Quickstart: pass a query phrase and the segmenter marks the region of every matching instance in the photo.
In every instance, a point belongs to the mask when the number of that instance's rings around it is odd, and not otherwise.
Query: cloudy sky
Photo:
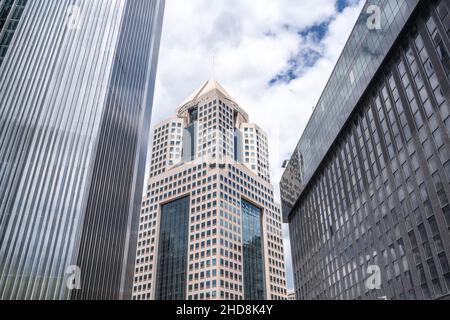
[[[166,6],[156,86],[152,125],[170,117],[181,102],[210,78],[217,79],[250,115],[250,121],[259,125],[268,133],[270,153],[271,174],[277,198],[279,194],[278,183],[282,174],[282,162],[290,157],[320,96],[361,10],[364,0],[166,0]],[[288,274],[288,287],[293,288],[288,235],[285,227],[285,246]]]

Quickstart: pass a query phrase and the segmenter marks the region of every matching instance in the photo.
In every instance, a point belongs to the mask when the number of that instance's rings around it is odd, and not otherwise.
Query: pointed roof
[[[247,122],[249,118],[248,115],[231,96],[222,86],[222,85],[215,80],[209,80],[202,86],[197,90],[188,98],[177,108],[177,114],[180,116],[190,108],[197,103],[200,98],[205,95],[212,92],[218,92],[225,97],[225,99],[229,100],[233,106],[236,111],[238,111],[244,118]]]
[[[216,90],[220,92],[228,99],[234,103],[237,104],[235,101],[222,86],[222,85],[215,80],[212,79],[207,81],[204,85],[197,90],[183,102],[180,106],[181,107],[182,107],[187,104],[196,100],[200,97],[212,91]]]

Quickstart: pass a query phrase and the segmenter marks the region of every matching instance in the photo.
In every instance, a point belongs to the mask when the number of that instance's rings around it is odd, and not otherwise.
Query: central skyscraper
[[[257,125],[249,123],[249,117],[234,99],[215,81],[208,81],[179,107],[174,117],[157,125],[154,131],[152,157],[147,192],[143,199],[138,241],[133,299],[176,300],[232,299],[239,300],[286,299],[286,287],[282,231],[282,220],[279,205],[274,202],[273,187],[270,182],[268,156],[268,144],[266,134]]]

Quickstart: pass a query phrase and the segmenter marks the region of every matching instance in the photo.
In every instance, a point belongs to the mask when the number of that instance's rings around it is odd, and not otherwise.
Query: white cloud
[[[269,134],[272,179],[278,196],[278,185],[282,172],[281,163],[290,157],[312,112],[312,108],[317,102],[362,7],[363,0],[351,0],[352,5],[340,13],[336,11],[335,0],[172,0],[167,0],[161,45],[152,122],[152,126],[170,116],[181,102],[213,75],[241,105],[250,115],[251,121],[261,126]],[[289,83],[279,82],[269,87],[269,81],[289,67],[289,60],[305,49],[310,49],[319,53],[320,57],[312,67],[301,70],[299,77]],[[328,31],[319,43],[313,36],[300,36],[298,32],[328,21]],[[288,270],[291,270],[290,250],[287,233],[285,237]],[[212,72],[211,63],[213,55],[215,63]],[[300,66],[304,65],[304,61],[297,61]],[[290,286],[292,286],[291,274],[289,274]]]

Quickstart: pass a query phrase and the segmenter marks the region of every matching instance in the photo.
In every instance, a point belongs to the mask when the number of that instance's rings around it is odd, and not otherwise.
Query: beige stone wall
[[[161,206],[172,201],[186,196],[190,196],[190,216],[186,298],[191,299],[244,299],[242,244],[241,198],[245,199],[261,209],[262,214],[265,280],[267,299],[286,299],[286,281],[283,250],[282,223],[279,205],[275,203],[272,186],[269,179],[267,136],[258,126],[247,123],[248,117],[225,92],[214,89],[195,96],[195,101],[190,101],[178,110],[178,117],[166,121],[155,127],[153,154],[147,192],[143,199],[136,262],[133,299],[153,299],[155,295],[155,280],[157,271],[158,241]],[[181,163],[182,155],[180,148],[183,144],[183,130],[189,120],[187,106],[198,106],[198,130],[196,138],[196,158],[193,162]],[[252,169],[251,162],[239,163],[234,161],[234,128],[243,130],[245,128],[253,129],[253,138],[248,137],[248,146],[251,140],[254,147],[256,166]]]

